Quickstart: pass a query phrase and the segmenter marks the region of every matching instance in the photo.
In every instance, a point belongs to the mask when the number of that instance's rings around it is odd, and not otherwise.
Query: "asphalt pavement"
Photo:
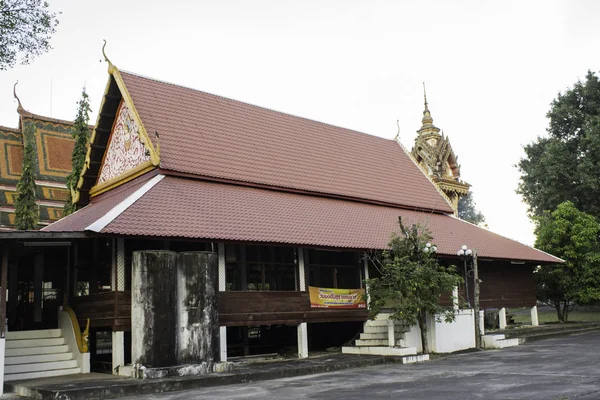
[[[573,400],[600,400],[600,331],[584,333],[529,343],[517,347],[436,358],[429,362],[409,365],[389,364],[306,376],[199,389],[126,398],[130,400],[147,399],[181,400],[206,399],[216,400],[225,399],[338,399],[343,400],[364,399],[466,400],[475,399],[498,400]]]

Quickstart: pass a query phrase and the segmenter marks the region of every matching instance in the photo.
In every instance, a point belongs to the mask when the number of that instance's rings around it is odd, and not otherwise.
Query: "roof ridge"
[[[310,122],[319,124],[337,129],[342,129],[349,132],[362,135],[381,140],[394,142],[393,138],[390,139],[349,128],[336,125],[310,118],[288,113],[264,106],[258,105],[217,94],[212,93],[198,89],[183,85],[151,77],[141,74],[121,69],[118,70],[122,73],[132,75],[136,77],[153,81],[160,83],[178,87],[184,89],[204,94],[228,101],[231,101],[245,105],[280,114],[285,116],[299,119]]]

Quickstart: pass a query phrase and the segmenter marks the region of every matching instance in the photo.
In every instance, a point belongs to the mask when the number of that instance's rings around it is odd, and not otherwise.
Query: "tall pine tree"
[[[39,216],[39,209],[36,202],[35,165],[34,137],[35,133],[34,124],[25,124],[23,132],[24,149],[23,160],[23,172],[17,184],[17,198],[15,204],[15,220],[17,229],[24,230],[32,230],[36,229]]]
[[[75,143],[72,155],[72,171],[67,177],[67,187],[69,191],[68,200],[64,207],[64,216],[68,215],[76,211],[76,204],[73,203],[73,197],[77,189],[79,178],[84,166],[90,136],[89,123],[89,113],[91,110],[89,104],[89,97],[84,87],[82,91],[82,96],[78,103],[78,109],[76,118],[74,122],[74,128],[73,135]]]

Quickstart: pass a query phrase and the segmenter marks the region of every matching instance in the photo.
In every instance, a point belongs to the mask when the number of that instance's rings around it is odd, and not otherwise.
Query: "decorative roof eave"
[[[91,136],[90,143],[83,168],[78,181],[77,188],[72,194],[73,202],[79,202],[80,198],[80,194],[84,184],[86,174],[90,170],[91,160],[92,148],[96,142],[98,126],[104,117],[103,113],[109,94],[113,80],[116,84],[120,93],[122,100],[129,109],[139,127],[139,135],[150,156],[150,160],[133,169],[126,172],[101,184],[92,186],[89,191],[90,196],[96,196],[137,177],[159,166],[160,164],[160,147],[158,143],[155,148],[148,134],[118,69],[108,58],[105,53],[106,40],[102,49],[105,60],[108,64],[108,68],[109,78],[105,90],[95,126]],[[106,152],[106,146],[103,151]]]

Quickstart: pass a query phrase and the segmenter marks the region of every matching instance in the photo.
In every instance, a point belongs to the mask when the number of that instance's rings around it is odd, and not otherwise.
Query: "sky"
[[[587,70],[600,71],[600,23],[600,0],[488,1],[480,0],[398,1],[311,1],[258,1],[108,0],[98,1],[48,0],[53,10],[60,11],[60,25],[51,42],[54,49],[27,65],[0,72],[0,125],[17,128],[18,120],[12,85],[18,80],[17,92],[26,111],[73,121],[83,86],[90,96],[94,123],[108,77],[101,51],[103,39],[107,39],[106,55],[120,69],[163,80],[261,106],[390,139],[395,138],[399,123],[401,143],[410,150],[421,124],[423,108],[423,81],[427,87],[427,96],[434,123],[445,132],[460,160],[462,179],[471,184],[475,201],[492,231],[532,246],[534,242],[533,226],[520,196],[516,192],[520,174],[515,166],[524,155],[523,146],[546,134],[548,122],[545,116],[553,99],[585,76]]]

